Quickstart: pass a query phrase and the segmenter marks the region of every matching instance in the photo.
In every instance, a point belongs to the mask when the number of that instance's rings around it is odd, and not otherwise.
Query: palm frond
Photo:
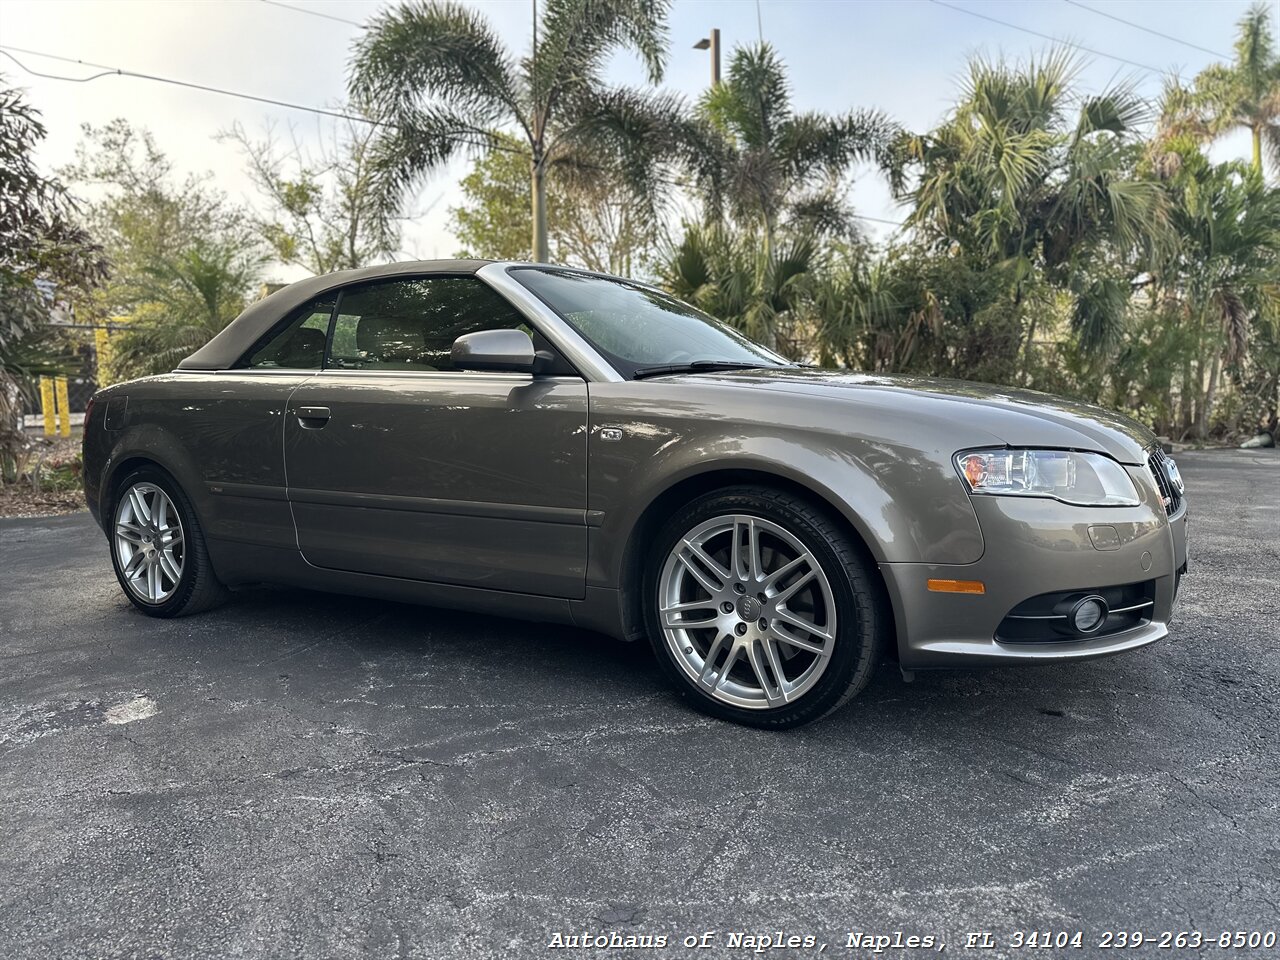
[[[649,83],[661,82],[666,62],[668,0],[548,0],[543,17],[538,45],[525,65],[533,98],[540,105],[553,104],[564,97],[599,87],[601,72],[608,56],[613,50],[624,47],[635,52],[645,67]]]
[[[1227,287],[1215,292],[1213,300],[1220,317],[1226,345],[1223,356],[1228,365],[1237,366],[1243,361],[1248,349],[1250,311],[1237,290]]]
[[[1082,103],[1076,128],[1076,137],[1082,137],[1101,132],[1106,132],[1119,135],[1131,134],[1149,119],[1150,108],[1131,83],[1110,89],[1101,94],[1089,97]]]
[[[860,110],[832,117],[816,113],[797,114],[787,119],[779,128],[775,149],[797,179],[803,180],[815,175],[839,175],[852,161],[872,159],[884,170],[891,164],[891,146],[899,131],[898,126],[884,113],[874,110]]]
[[[1260,95],[1276,82],[1275,70],[1277,59],[1277,52],[1270,22],[1270,13],[1265,2],[1255,2],[1238,23],[1237,39],[1234,45],[1237,71],[1245,87],[1253,94]]]
[[[376,14],[357,41],[350,65],[349,88],[353,101],[377,118],[423,108],[426,96],[464,117],[470,127],[487,127],[503,118],[520,117],[520,92],[509,57],[481,13],[450,0],[415,0]]]
[[[1128,286],[1115,277],[1104,276],[1089,281],[1077,291],[1071,314],[1071,325],[1083,349],[1101,360],[1120,340],[1125,328],[1126,312],[1130,293]]]
[[[459,153],[519,149],[519,144],[497,130],[471,129],[465,116],[441,107],[414,107],[406,106],[394,112],[395,122],[381,128],[378,137],[368,146],[370,171],[369,200],[374,210],[393,213],[400,208],[403,197]]]
[[[560,128],[548,148],[548,161],[553,163],[576,154],[580,161],[583,151],[590,150],[598,155],[598,161],[617,170],[639,204],[649,213],[656,213],[656,206],[669,191],[670,167],[676,158],[690,153],[694,148],[683,99],[673,94],[654,95],[628,88],[586,90],[565,104]]]
[[[775,133],[791,114],[791,96],[784,66],[772,46],[766,43],[735,48],[726,75],[726,81],[704,101],[704,108],[717,126],[728,132],[745,148],[768,148],[774,144]]]
[[[1060,123],[1068,98],[1071,85],[1078,76],[1084,63],[1072,49],[1063,45],[1057,45],[1030,61],[1027,69],[1016,74],[1016,88],[1018,93],[1015,118],[1023,129],[1046,129]]]

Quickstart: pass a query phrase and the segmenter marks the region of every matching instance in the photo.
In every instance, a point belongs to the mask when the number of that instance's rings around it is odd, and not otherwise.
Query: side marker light
[[[928,591],[980,595],[985,594],[985,584],[981,581],[954,580],[948,579],[927,579],[927,585]]]

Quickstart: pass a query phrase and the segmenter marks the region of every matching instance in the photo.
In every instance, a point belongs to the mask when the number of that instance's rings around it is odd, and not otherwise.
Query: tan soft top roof
[[[205,345],[179,363],[178,370],[217,370],[229,368],[282,318],[295,309],[330,291],[358,281],[392,277],[433,274],[471,274],[493,261],[469,259],[450,260],[408,261],[337,272],[309,278],[293,283],[250,305],[239,316]]]

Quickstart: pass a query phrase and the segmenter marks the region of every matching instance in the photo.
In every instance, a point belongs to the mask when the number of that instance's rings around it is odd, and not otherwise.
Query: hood
[[[1106,453],[1122,463],[1145,464],[1147,450],[1156,440],[1152,431],[1125,415],[1082,402],[1033,391],[963,381],[799,368],[781,368],[677,375],[703,383],[713,382],[864,404],[874,407],[889,406],[897,412],[954,421],[985,432],[1011,447],[1040,447],[1091,450]]]

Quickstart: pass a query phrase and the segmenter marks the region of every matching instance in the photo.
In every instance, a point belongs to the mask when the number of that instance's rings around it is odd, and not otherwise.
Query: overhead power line
[[[27,73],[41,78],[78,83],[85,83],[108,76],[121,76],[173,85],[335,118],[382,126],[381,122],[359,115],[281,100],[163,76],[148,74],[14,46],[0,45],[0,54],[6,57]],[[38,71],[28,66],[15,56],[10,51],[88,67],[102,71],[86,77],[72,77]]]
[[[944,0],[929,0],[934,4],[1013,29],[1059,44],[1071,47],[1093,55],[1115,60],[1152,73],[1160,74],[1165,72],[1157,68],[1098,50],[1067,40],[1024,27],[972,10],[949,3]]]
[[[356,21],[311,9],[275,0],[261,0],[263,3],[288,10],[354,26],[364,28],[365,24]]]
[[[0,45],[0,56],[6,57],[28,74],[42,78],[74,83],[84,83],[110,76],[118,76],[157,82],[320,115],[378,126],[394,127],[395,125],[375,120],[359,115],[301,104],[158,75],[148,74],[84,60],[10,45]],[[101,72],[85,77],[72,77],[35,70],[14,56],[14,52],[95,69]],[[905,226],[902,222],[866,215],[854,213],[854,218],[895,226]],[[479,146],[493,144],[474,143]]]
[[[1074,0],[1064,0],[1069,4],[1097,15],[1153,35],[1226,60],[1232,59],[1230,56],[1195,44],[1150,28],[1142,24],[1134,22]]]
[[[84,83],[109,76],[118,76],[157,82],[339,119],[392,129],[404,129],[401,125],[356,114],[286,101],[178,79],[143,73],[24,48],[0,45],[0,55],[8,58],[29,74],[43,78],[75,83]],[[71,77],[41,72],[30,68],[9,51],[95,68],[102,71],[87,77]],[[505,150],[483,131],[468,128],[450,132],[456,139],[471,146]]]
[[[855,213],[851,214],[857,219],[869,221],[888,225],[899,226],[905,226],[905,222],[872,216]]]

